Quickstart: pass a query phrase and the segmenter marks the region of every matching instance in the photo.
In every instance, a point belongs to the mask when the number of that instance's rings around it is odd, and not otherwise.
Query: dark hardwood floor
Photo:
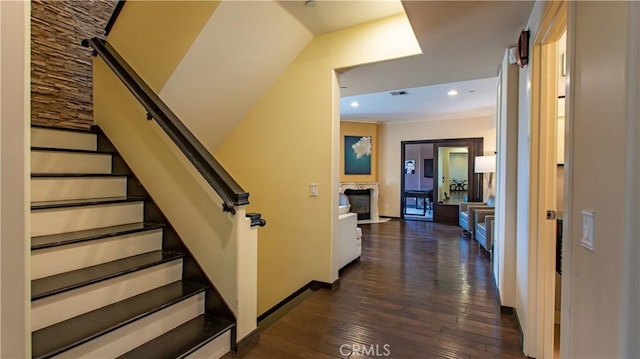
[[[477,244],[461,234],[460,228],[429,222],[393,220],[387,223],[360,225],[363,231],[363,253],[360,261],[343,272],[340,289],[333,291],[325,289],[309,292],[308,296],[274,323],[263,329],[258,340],[239,353],[226,356],[232,358],[338,358],[359,357],[422,358],[524,358],[520,348],[520,338],[513,315],[501,314],[489,259]]]

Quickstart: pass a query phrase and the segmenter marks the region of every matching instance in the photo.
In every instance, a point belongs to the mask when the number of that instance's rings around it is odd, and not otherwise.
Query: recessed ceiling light
[[[471,93],[475,93],[477,91],[475,90],[470,90],[467,92]]]
[[[305,2],[305,6],[308,7],[315,7],[316,3],[315,0],[306,0]]]
[[[350,106],[354,108],[355,108],[359,107],[359,103],[356,101],[354,101],[350,103]]]
[[[347,89],[347,86],[340,86],[340,89]]]
[[[447,94],[450,96],[454,96],[458,95],[458,92],[455,90],[450,90]]]

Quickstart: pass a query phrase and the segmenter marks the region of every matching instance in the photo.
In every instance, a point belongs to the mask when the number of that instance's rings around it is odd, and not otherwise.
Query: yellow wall
[[[221,200],[155,122],[146,120],[145,110],[100,58],[94,58],[94,122],[101,127],[151,195],[231,308],[235,310],[237,302],[236,273],[236,235],[235,218],[222,210]],[[203,25],[206,19],[203,13],[207,10],[210,17],[214,7],[195,2],[181,2],[179,7],[176,2],[127,2],[117,23],[108,39],[126,60],[138,61],[137,68],[147,79],[151,79],[153,88],[161,86],[194,40],[199,30],[193,25],[199,21]],[[182,36],[156,37],[149,33],[150,40],[146,43],[138,31],[140,21],[145,21],[147,30],[156,28],[161,34],[182,32]],[[143,58],[147,49],[155,57]],[[124,34],[135,33],[136,37],[131,39]],[[153,45],[163,45],[158,49],[148,49]],[[131,47],[130,39],[136,45]]]
[[[258,313],[263,313],[311,280],[331,282],[337,274],[332,273],[332,240],[337,229],[337,210],[339,159],[339,87],[334,69],[417,54],[420,50],[406,17],[402,15],[318,36],[305,49],[278,80],[257,103],[214,154],[251,195],[249,209],[262,213],[268,224],[260,231],[258,262]],[[319,195],[314,197],[309,196],[309,183],[318,183]]]
[[[217,7],[220,1],[172,1],[139,0],[135,1],[127,1],[107,39],[154,91],[159,91],[182,59],[200,31]]]
[[[340,182],[378,182],[378,174],[377,169],[379,140],[378,133],[378,123],[372,123],[354,122],[340,121],[340,136],[339,140],[340,144]],[[345,175],[344,158],[344,136],[368,136],[372,137],[371,162],[371,175]]]

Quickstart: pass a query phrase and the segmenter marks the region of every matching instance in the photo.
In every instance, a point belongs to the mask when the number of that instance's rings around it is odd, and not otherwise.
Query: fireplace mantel
[[[378,202],[379,186],[378,182],[340,182],[339,189],[340,194],[345,192],[344,191],[349,189],[354,190],[370,190],[370,212],[371,210],[370,216],[372,221],[378,221],[379,219]]]

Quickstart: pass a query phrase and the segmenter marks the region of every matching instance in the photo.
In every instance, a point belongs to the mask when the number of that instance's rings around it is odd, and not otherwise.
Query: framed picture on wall
[[[345,175],[371,175],[371,148],[372,138],[369,136],[344,136],[344,155]]]
[[[415,174],[415,160],[405,160],[405,174]]]

